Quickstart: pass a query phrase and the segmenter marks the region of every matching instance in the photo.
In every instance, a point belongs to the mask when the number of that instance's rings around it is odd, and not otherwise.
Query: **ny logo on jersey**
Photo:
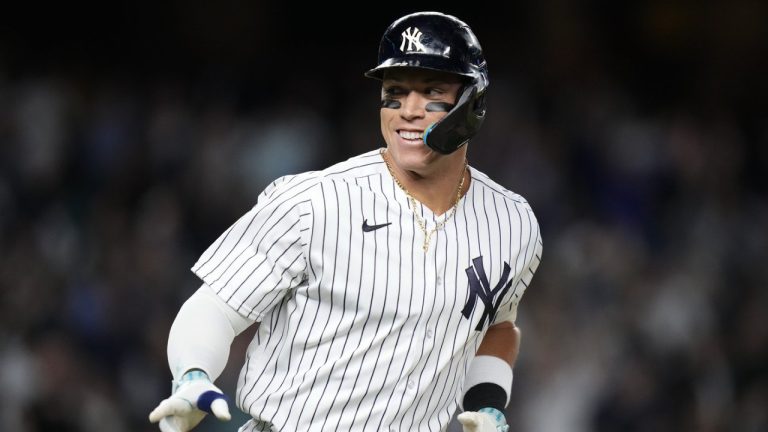
[[[420,52],[426,52],[426,49],[422,43],[421,44],[422,32],[418,28],[414,27],[408,27],[402,34],[402,40],[400,50],[409,52],[413,51]],[[408,42],[407,49],[403,49],[405,48],[406,41]]]
[[[475,307],[476,300],[479,298],[484,306],[483,314],[475,329],[481,332],[486,322],[490,325],[493,321],[501,301],[510,288],[513,281],[510,277],[511,268],[508,263],[504,262],[503,271],[499,281],[492,290],[489,281],[483,267],[482,256],[472,259],[473,265],[465,269],[469,282],[469,298],[461,313],[468,320]]]

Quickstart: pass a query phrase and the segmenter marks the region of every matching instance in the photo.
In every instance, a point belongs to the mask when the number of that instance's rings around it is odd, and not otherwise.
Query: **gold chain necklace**
[[[456,198],[449,214],[430,231],[426,229],[426,222],[419,214],[416,208],[416,200],[412,195],[397,178],[385,155],[387,149],[381,149],[380,153],[389,172],[397,185],[406,195],[411,205],[411,209],[416,219],[418,225],[424,236],[423,250],[426,254],[428,250],[432,235],[436,233],[440,229],[453,217],[457,209],[458,203],[460,202],[462,190],[464,185],[468,164],[465,158],[462,170],[462,175],[457,189]]]

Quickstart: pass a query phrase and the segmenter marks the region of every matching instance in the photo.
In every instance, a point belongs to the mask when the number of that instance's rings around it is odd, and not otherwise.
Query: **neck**
[[[392,174],[406,192],[431,210],[435,215],[440,215],[450,210],[457,203],[457,189],[463,177],[464,181],[459,195],[463,196],[469,187],[471,177],[466,167],[465,150],[455,157],[447,158],[440,161],[441,163],[428,173],[422,173],[401,169],[384,150],[382,155]]]

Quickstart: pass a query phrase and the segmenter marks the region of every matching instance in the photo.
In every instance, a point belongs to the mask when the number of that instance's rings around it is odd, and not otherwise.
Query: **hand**
[[[205,417],[206,413],[210,413],[220,420],[229,421],[231,417],[225,395],[212,383],[204,372],[196,370],[184,374],[173,394],[168,398],[162,401],[149,415],[149,420],[153,423],[160,422],[159,427],[162,432],[186,432],[192,429]]]
[[[485,408],[478,411],[467,411],[463,412],[458,415],[458,421],[462,424],[464,432],[505,432],[509,429],[503,415],[499,410]]]

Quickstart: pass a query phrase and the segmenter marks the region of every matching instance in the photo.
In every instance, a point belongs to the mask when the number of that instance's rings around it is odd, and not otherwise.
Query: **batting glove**
[[[170,397],[162,401],[149,415],[150,422],[155,423],[159,422],[161,432],[187,432],[200,423],[207,413],[211,413],[220,420],[229,421],[231,417],[225,395],[212,383],[205,372],[198,370],[193,370],[184,374],[178,382],[174,382],[174,392]]]
[[[462,424],[464,432],[507,432],[509,427],[506,422],[504,415],[501,411],[493,408],[483,408],[478,411],[466,411],[458,415],[458,421]]]

